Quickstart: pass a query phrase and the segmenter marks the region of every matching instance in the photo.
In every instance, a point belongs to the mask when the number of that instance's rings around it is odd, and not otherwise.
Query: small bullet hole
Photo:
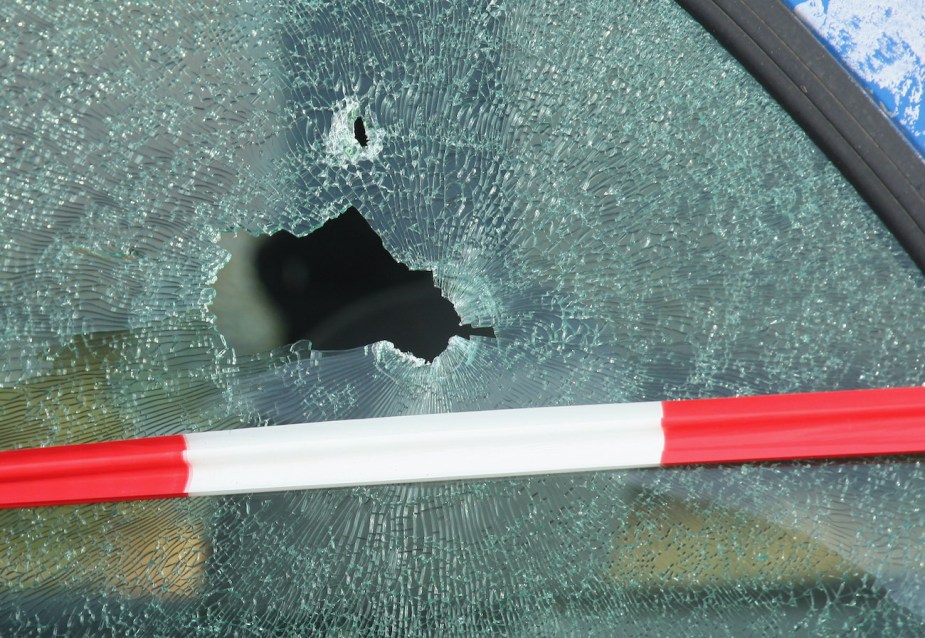
[[[368,138],[362,117],[357,117],[354,123],[354,133],[356,141],[364,148],[368,146]]]
[[[284,232],[269,237],[256,254],[257,276],[285,321],[288,343],[308,338],[317,350],[343,350],[387,340],[401,350],[431,362],[447,348],[450,337],[457,335],[468,339],[472,336],[495,338],[493,328],[462,325],[460,315],[436,286],[431,271],[412,270],[394,259],[385,248],[381,239],[356,208],[352,208],[303,238]]]

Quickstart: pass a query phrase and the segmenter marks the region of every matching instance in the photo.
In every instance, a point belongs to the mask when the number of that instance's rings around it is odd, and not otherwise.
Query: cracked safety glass
[[[71,3],[19,0],[0,4],[0,441],[5,449],[275,424],[455,411],[914,385],[925,379],[925,281],[891,234],[798,126],[706,32],[672,1],[389,2],[237,1]],[[0,512],[0,634],[157,636],[300,635],[338,636],[739,635],[922,635],[925,630],[925,471],[917,457],[661,469],[13,510]],[[330,337],[357,316],[363,306],[377,329],[398,311],[426,325],[442,312],[450,324],[432,349],[417,351],[393,333]],[[402,291],[340,303],[332,277],[355,266],[362,285],[389,270],[436,306],[399,303]],[[367,227],[320,265],[310,237],[352,210]],[[309,251],[267,276],[258,255],[287,258],[268,241],[282,233]],[[359,243],[368,240],[387,266],[359,268]]]

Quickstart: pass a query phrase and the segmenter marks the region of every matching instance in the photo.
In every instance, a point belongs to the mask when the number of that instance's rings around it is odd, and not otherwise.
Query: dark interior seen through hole
[[[355,138],[360,145],[365,148],[368,144],[368,138],[362,117],[357,117],[354,123],[354,134]]]
[[[257,270],[261,282],[286,322],[287,343],[308,338],[316,350],[349,349],[387,339],[401,350],[430,361],[444,351],[452,335],[495,337],[493,329],[462,325],[460,316],[436,286],[431,271],[413,270],[395,260],[384,247],[383,242],[356,208],[352,208],[303,238],[281,231],[267,239],[257,254]]]

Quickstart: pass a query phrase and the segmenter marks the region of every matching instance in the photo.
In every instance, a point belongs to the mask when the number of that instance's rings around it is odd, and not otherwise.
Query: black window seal
[[[845,68],[787,6],[778,0],[675,0],[726,48],[769,92],[790,114],[841,171],[882,220],[921,270],[925,273],[925,162],[905,136]]]

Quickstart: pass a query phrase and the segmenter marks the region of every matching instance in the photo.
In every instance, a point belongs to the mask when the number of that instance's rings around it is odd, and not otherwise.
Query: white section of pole
[[[190,496],[391,483],[419,482],[656,466],[660,464],[664,443],[661,402],[518,409],[337,421],[188,434],[185,457],[191,468],[187,492]]]

